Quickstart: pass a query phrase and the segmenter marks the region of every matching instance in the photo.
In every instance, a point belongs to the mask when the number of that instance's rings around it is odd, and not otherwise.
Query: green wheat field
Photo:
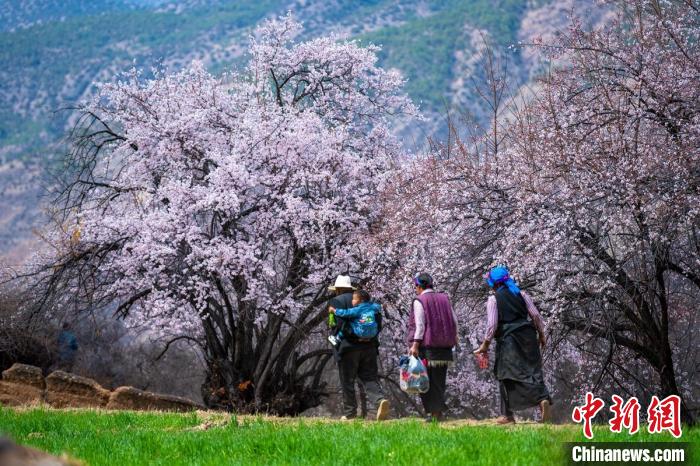
[[[0,408],[0,432],[21,444],[32,446],[54,454],[67,454],[89,465],[142,465],[303,464],[332,464],[355,465],[398,464],[402,465],[437,464],[451,465],[468,464],[566,464],[564,443],[584,440],[580,426],[523,424],[506,427],[466,421],[452,421],[440,424],[427,424],[417,419],[405,419],[380,423],[364,421],[342,421],[306,418],[283,419],[248,416],[237,417],[219,413],[172,414],[81,410],[56,410],[41,408],[22,410]],[[644,441],[665,442],[676,441],[669,435],[651,435],[644,431],[632,436],[610,433],[605,425],[595,429],[595,441]],[[686,428],[680,441],[700,445],[700,428]]]

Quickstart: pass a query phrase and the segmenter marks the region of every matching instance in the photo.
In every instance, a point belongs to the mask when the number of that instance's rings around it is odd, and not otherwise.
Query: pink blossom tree
[[[241,72],[214,77],[199,63],[177,73],[157,73],[153,79],[144,79],[136,70],[117,83],[102,85],[98,95],[81,109],[81,118],[74,132],[68,180],[57,201],[59,218],[52,238],[58,253],[44,270],[42,283],[53,295],[65,293],[80,299],[80,310],[115,304],[115,314],[133,323],[159,329],[170,341],[189,340],[200,346],[208,369],[203,397],[211,406],[295,413],[317,402],[322,388],[321,371],[332,356],[320,326],[326,316],[327,286],[336,274],[356,267],[358,243],[377,218],[376,197],[387,164],[400,150],[388,130],[390,116],[416,111],[401,91],[403,81],[397,72],[383,70],[376,65],[376,49],[331,37],[296,42],[301,26],[289,16],[262,24],[251,39],[249,65]]]
[[[548,321],[553,348],[567,353],[566,359],[553,352],[546,354],[550,369],[568,371],[569,379],[601,390],[602,385],[641,397],[677,394],[689,401],[698,382],[687,375],[697,373],[698,347],[690,343],[700,301],[700,244],[698,238],[700,195],[698,150],[700,139],[700,73],[699,10],[693,2],[622,1],[617,17],[603,28],[587,32],[578,21],[554,43],[540,48],[559,65],[541,80],[534,98],[511,111],[511,122],[495,119],[502,127],[498,146],[492,143],[457,140],[422,160],[409,162],[384,192],[392,205],[384,232],[377,236],[378,248],[388,253],[386,271],[405,278],[418,269],[432,271],[458,303],[468,339],[480,337],[471,323],[483,318],[485,293],[481,276],[490,266],[507,261],[519,280],[536,297]],[[463,387],[475,387],[475,375],[465,371],[458,376]],[[683,411],[691,420],[690,404]],[[571,375],[577,365],[585,370]]]
[[[661,396],[680,395],[687,399],[691,392],[682,393],[676,377],[680,347],[673,341],[685,331],[681,323],[688,296],[697,305],[700,300],[700,281],[697,272],[700,256],[697,232],[700,225],[700,190],[697,152],[700,139],[700,49],[697,44],[700,25],[697,8],[691,3],[646,1],[626,1],[617,18],[604,29],[586,32],[576,23],[551,51],[564,53],[568,65],[545,78],[541,95],[516,123],[513,150],[506,164],[513,167],[506,177],[515,182],[517,228],[508,233],[502,245],[503,255],[516,265],[521,274],[536,282],[554,317],[566,328],[606,342],[601,371],[621,377],[625,364],[614,355],[626,352],[642,359],[654,373],[642,394],[647,397],[658,389]]]

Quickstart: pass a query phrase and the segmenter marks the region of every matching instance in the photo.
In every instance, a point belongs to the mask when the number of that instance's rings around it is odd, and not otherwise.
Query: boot
[[[376,416],[376,420],[378,421],[382,421],[387,419],[389,415],[390,406],[390,402],[386,399],[382,399],[379,403],[377,410]]]
[[[551,422],[551,404],[549,400],[545,399],[540,402],[539,405],[541,416],[541,422],[543,423],[547,423]]]

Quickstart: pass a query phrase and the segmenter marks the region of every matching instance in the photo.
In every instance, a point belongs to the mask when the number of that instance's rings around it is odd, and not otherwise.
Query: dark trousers
[[[432,366],[428,365],[427,369],[429,381],[429,390],[425,393],[420,395],[425,410],[427,414],[436,413],[442,413],[446,410],[445,397],[447,371],[448,365]]]
[[[343,393],[343,411],[345,416],[350,417],[357,417],[357,405],[355,389],[355,383],[358,378],[360,383],[364,388],[370,409],[376,409],[380,401],[385,398],[381,387],[378,381],[377,350],[374,345],[364,348],[351,350],[341,355],[338,363],[340,379]]]

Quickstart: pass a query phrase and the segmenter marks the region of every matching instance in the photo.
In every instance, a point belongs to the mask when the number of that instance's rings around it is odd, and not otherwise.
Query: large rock
[[[186,412],[204,408],[204,407],[188,399],[180,397],[153,393],[145,391],[133,387],[125,386],[118,388],[112,392],[107,405],[108,409],[149,410]]]
[[[0,405],[7,406],[15,406],[39,404],[44,401],[44,394],[45,382],[40,368],[32,366],[16,363],[10,368],[4,371],[0,383]]]
[[[110,397],[110,392],[91,379],[79,376],[62,371],[55,371],[46,377],[46,400],[48,404],[56,408],[73,407],[105,407]]]
[[[15,363],[8,369],[2,372],[2,380],[11,383],[28,385],[41,390],[45,390],[45,381],[41,369],[34,366],[23,364]]]

